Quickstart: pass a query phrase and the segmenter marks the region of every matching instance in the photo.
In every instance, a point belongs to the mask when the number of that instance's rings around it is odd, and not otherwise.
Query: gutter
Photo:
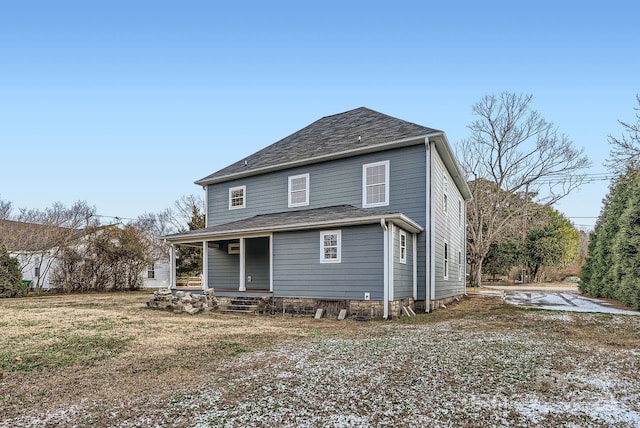
[[[238,229],[234,229],[226,231],[215,232],[206,231],[195,233],[172,235],[165,236],[164,239],[174,243],[191,242],[200,238],[213,238],[217,239],[232,238],[241,235],[245,236],[248,234],[292,231],[314,229],[322,227],[353,226],[357,225],[374,224],[379,221],[384,221],[388,220],[398,224],[404,229],[413,233],[420,233],[425,229],[403,214],[393,214],[388,218],[374,216],[370,217],[360,217],[349,219],[328,221],[313,223],[303,223]]]

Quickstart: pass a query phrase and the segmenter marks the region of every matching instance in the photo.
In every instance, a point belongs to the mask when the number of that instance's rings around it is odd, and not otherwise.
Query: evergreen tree
[[[0,297],[21,297],[27,294],[26,287],[23,286],[21,281],[22,277],[22,273],[19,267],[18,261],[14,258],[10,257],[4,246],[0,243]]]

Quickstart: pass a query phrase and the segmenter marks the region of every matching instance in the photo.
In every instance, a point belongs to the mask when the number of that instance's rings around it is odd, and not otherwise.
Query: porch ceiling
[[[397,211],[376,211],[359,208],[349,205],[342,205],[329,207],[261,215],[229,223],[209,227],[204,229],[189,231],[184,233],[165,236],[168,241],[176,243],[183,243],[209,239],[221,239],[278,232],[320,228],[325,227],[338,227],[380,223],[381,220],[389,221],[412,233],[419,233],[424,229],[409,217]]]

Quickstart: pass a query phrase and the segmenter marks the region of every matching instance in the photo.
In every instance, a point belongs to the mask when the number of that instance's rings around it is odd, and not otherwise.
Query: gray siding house
[[[175,245],[200,245],[203,250],[203,288],[214,288],[216,296],[251,296],[288,301],[341,301],[353,310],[366,311],[384,318],[399,316],[404,305],[427,311],[465,292],[465,202],[471,198],[470,191],[454,158],[444,132],[405,121],[365,108],[357,109],[322,118],[297,132],[196,182],[206,191],[206,228],[166,237],[172,246],[172,284],[175,288]]]

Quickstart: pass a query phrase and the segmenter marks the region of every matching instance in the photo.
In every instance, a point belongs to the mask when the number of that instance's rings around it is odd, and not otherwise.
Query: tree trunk
[[[470,287],[480,287],[481,285],[482,266],[484,257],[476,257],[470,261]]]

